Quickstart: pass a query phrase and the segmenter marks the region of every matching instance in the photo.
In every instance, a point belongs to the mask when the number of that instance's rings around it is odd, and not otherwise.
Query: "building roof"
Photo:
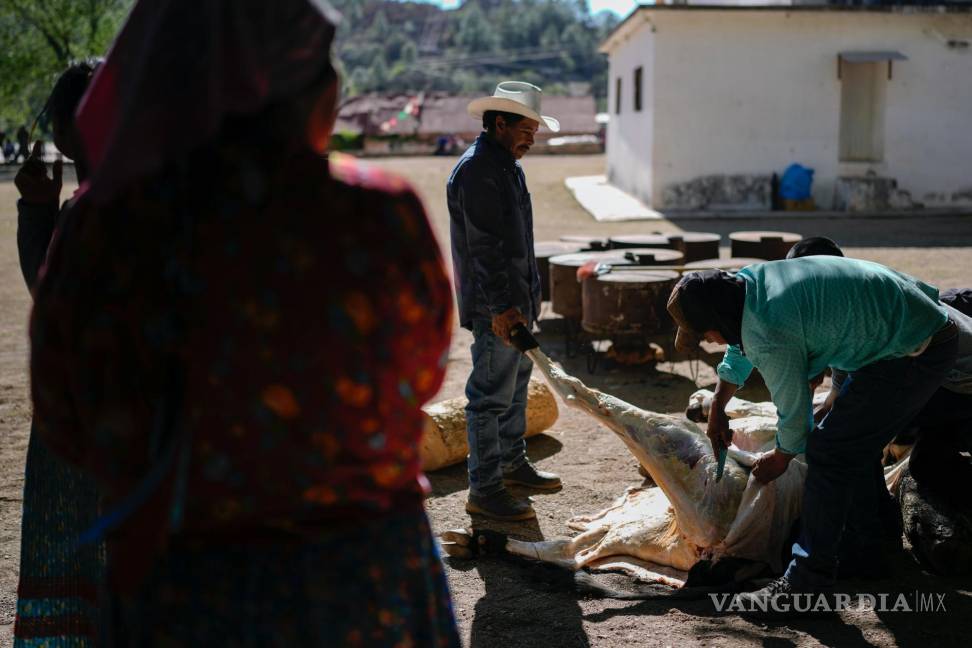
[[[429,137],[444,134],[477,134],[481,129],[481,124],[467,114],[467,105],[479,95],[452,95],[444,93],[400,94],[367,94],[348,99],[340,106],[335,131],[342,132],[362,133],[368,136],[392,135]],[[594,97],[589,95],[579,97],[557,96],[544,96],[543,101],[543,113],[558,118],[561,123],[561,132],[565,134],[579,134],[596,133],[599,128],[596,118],[596,107]],[[416,115],[398,119],[399,114],[413,98],[418,100],[418,110]]]
[[[795,12],[850,12],[921,14],[962,13],[972,13],[972,4],[969,0],[954,2],[944,2],[937,4],[910,4],[906,3],[875,5],[851,5],[822,2],[814,4],[778,4],[770,0],[763,4],[641,4],[630,13],[605,39],[599,47],[601,53],[609,54],[620,44],[626,40],[644,24],[650,21],[651,14],[655,12],[684,12],[713,11],[790,13]]]

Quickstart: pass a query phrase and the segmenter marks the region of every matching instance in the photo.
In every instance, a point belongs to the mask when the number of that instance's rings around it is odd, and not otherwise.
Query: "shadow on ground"
[[[467,465],[465,461],[427,474],[432,487],[432,497],[440,497],[468,489],[468,480]],[[527,455],[532,462],[536,462],[556,454],[562,450],[563,446],[561,442],[546,434],[541,434],[527,439]]]
[[[704,218],[680,219],[674,213],[668,221],[686,231],[701,231],[717,233],[723,236],[723,245],[729,245],[728,235],[734,231],[755,230],[780,230],[797,232],[805,236],[828,236],[845,247],[964,247],[972,245],[972,215],[932,215],[922,216],[920,211],[912,218],[854,218],[850,216],[836,219],[815,217],[811,214],[799,219],[777,220],[770,218],[738,219],[725,220]],[[652,229],[649,223],[645,223],[645,231]]]

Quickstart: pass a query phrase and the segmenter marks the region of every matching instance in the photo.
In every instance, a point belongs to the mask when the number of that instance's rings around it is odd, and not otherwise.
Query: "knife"
[[[724,445],[720,445],[718,453],[718,458],[716,477],[716,481],[720,481],[723,475],[726,461],[727,457],[727,449]]]

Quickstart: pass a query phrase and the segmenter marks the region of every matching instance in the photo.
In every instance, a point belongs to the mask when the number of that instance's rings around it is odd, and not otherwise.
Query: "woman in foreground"
[[[164,4],[142,0],[136,5],[79,111],[78,121],[92,175],[65,223],[37,289],[32,326],[32,377],[38,429],[53,447],[96,477],[106,487],[108,512],[90,537],[106,536],[114,611],[105,641],[117,645],[368,645],[458,646],[446,581],[423,508],[423,479],[419,468],[420,406],[435,393],[442,379],[451,326],[451,292],[422,204],[402,180],[323,156],[334,119],[338,79],[328,56],[336,17],[322,0],[220,0]]]

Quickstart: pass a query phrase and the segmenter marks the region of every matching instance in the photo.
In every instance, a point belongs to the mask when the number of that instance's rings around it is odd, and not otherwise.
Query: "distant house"
[[[657,209],[700,209],[720,207],[770,208],[770,177],[795,162],[815,169],[813,199],[821,209],[865,209],[972,205],[972,5],[914,6],[763,5],[711,4],[643,5],[626,18],[602,44],[601,51],[609,55],[609,123],[607,133],[607,172],[610,181]]]
[[[368,94],[350,98],[340,105],[335,132],[362,134],[365,154],[428,154],[434,152],[442,138],[453,138],[456,149],[471,142],[482,130],[481,124],[468,115],[466,107],[476,96],[451,95],[444,93],[422,93],[418,94]],[[543,112],[560,120],[562,129],[557,135],[542,129],[538,134],[535,152],[593,152],[601,150],[602,145],[598,136],[600,126],[596,119],[596,106],[593,96],[543,96]],[[564,144],[555,141],[553,146],[549,145],[551,138],[568,138]],[[577,147],[585,142],[586,146]]]

